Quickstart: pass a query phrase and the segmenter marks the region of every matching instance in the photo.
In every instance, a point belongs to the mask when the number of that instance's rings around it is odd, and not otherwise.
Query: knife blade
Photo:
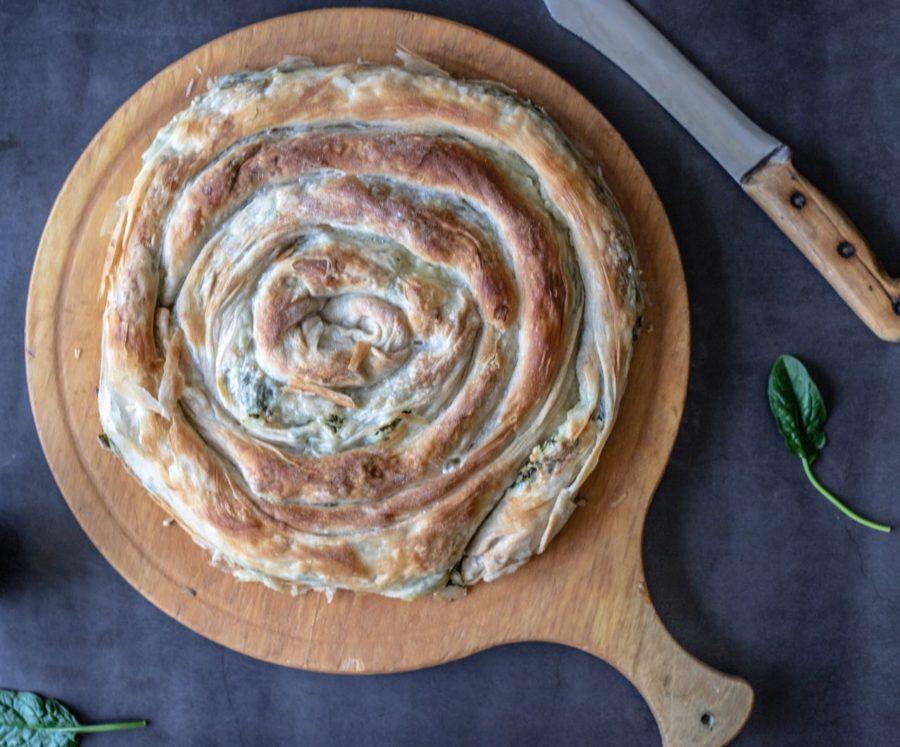
[[[725,169],[738,182],[749,172],[783,146],[781,142],[758,127],[729,100],[654,27],[632,6],[623,0],[544,0],[554,20],[596,48],[634,80],[672,115]]]
[[[888,276],[861,234],[844,213],[794,168],[789,148],[749,119],[637,10],[625,0],[543,0],[554,20],[601,52],[642,87],[701,144],[795,244],[856,313],[881,339],[900,342],[900,280]]]

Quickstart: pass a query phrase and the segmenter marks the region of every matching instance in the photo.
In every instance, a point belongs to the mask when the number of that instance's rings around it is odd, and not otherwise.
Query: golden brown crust
[[[466,584],[512,570],[544,547],[571,514],[576,490],[593,466],[615,418],[628,366],[639,303],[631,240],[609,193],[547,116],[498,87],[452,80],[441,74],[359,65],[239,74],[221,80],[158,133],[110,240],[99,402],[105,432],[126,464],[193,537],[240,576],[278,586],[350,589],[413,598],[455,581]]]

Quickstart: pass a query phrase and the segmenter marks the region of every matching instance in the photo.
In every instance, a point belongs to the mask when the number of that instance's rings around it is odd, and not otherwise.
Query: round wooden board
[[[26,356],[30,396],[40,438],[57,482],[80,524],[107,559],[140,592],[167,613],[204,636],[249,655],[285,665],[328,672],[388,672],[434,665],[498,644],[526,640],[558,641],[590,651],[617,667],[646,696],[666,743],[723,744],[741,729],[753,702],[747,683],[716,673],[681,650],[660,624],[646,591],[641,563],[641,535],[645,514],[674,442],[683,408],[689,364],[689,322],[686,290],[677,247],[659,199],[633,154],[606,120],[567,83],[523,53],[479,31],[441,19],[400,11],[344,9],[300,13],[249,26],[209,43],[165,69],[127,101],[94,138],[70,174],[49,217],[35,261],[27,309]],[[97,297],[106,242],[100,233],[113,201],[128,191],[152,136],[205,85],[205,78],[240,69],[271,66],[288,55],[304,55],[324,64],[360,59],[389,62],[401,45],[438,64],[457,77],[500,80],[544,107],[601,168],[620,202],[637,241],[649,303],[621,414],[594,474],[582,491],[587,500],[547,552],[514,574],[491,584],[479,584],[462,600],[427,599],[408,603],[339,591],[330,605],[321,593],[295,597],[237,581],[209,565],[207,555],[176,527],[163,527],[164,515],[112,455],[100,448],[95,388],[98,380],[101,305]]]

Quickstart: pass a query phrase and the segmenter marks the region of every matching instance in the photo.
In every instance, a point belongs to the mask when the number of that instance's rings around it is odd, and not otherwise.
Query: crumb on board
[[[647,588],[646,584],[643,582],[638,582],[637,589],[640,595],[647,603],[651,603],[651,600]]]
[[[202,69],[199,65],[195,65],[195,67],[194,68],[197,74],[198,75],[202,75]]]
[[[628,495],[627,491],[626,491],[615,497],[613,501],[609,504],[612,509],[620,505],[622,502]]]
[[[190,98],[195,83],[195,79],[191,78],[185,90],[185,98]]]
[[[339,666],[340,671],[345,672],[362,672],[365,670],[365,666],[361,659],[350,657],[341,662]]]
[[[449,601],[453,601],[464,597],[467,595],[467,591],[466,587],[457,585],[449,584],[433,594],[437,598],[441,598]]]
[[[162,524],[164,527],[168,527],[172,525],[174,521],[174,518],[170,516],[167,517],[162,520]]]
[[[74,350],[74,356],[76,360],[80,359],[82,353],[82,349],[79,347],[75,347]]]
[[[114,201],[105,215],[100,230],[100,235],[103,237],[111,236],[117,225],[122,214],[125,210],[127,200],[127,196],[123,195]]]

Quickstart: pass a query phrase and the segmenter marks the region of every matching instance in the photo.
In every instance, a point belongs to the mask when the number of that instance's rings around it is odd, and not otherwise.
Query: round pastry
[[[502,575],[544,550],[573,511],[578,493],[610,433],[621,399],[641,310],[633,245],[622,217],[601,178],[543,112],[498,84],[454,80],[437,69],[408,62],[406,67],[355,64],[326,67],[294,65],[221,77],[155,136],[113,231],[106,267],[99,411],[108,442],[134,475],[191,536],[239,578],[293,591],[346,589],[409,598]]]

